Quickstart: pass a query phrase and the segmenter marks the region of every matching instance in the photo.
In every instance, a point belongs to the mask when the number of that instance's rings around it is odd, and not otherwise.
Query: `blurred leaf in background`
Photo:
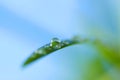
[[[120,46],[119,35],[120,37],[119,30],[120,32],[119,26],[120,28],[119,21],[120,17],[118,13],[119,13],[119,6],[118,4],[116,8],[116,3],[119,3],[120,5],[120,2],[116,0],[115,1],[113,0],[109,1],[101,0],[97,1],[93,0],[87,0],[83,1],[80,1],[81,6],[80,4],[81,9],[86,6],[87,10],[83,10],[83,13],[81,10],[80,15],[81,13],[80,17],[84,17],[80,21],[84,20],[84,27],[83,27],[85,32],[90,36],[94,36],[99,40],[96,40],[94,44],[91,45],[91,47],[94,46],[94,50],[97,50],[96,54],[98,55],[92,59],[88,61],[87,66],[84,70],[83,72],[85,72],[83,80],[119,80],[120,78],[119,76],[115,76],[115,74],[116,74],[120,75]],[[86,13],[88,12],[89,14]]]

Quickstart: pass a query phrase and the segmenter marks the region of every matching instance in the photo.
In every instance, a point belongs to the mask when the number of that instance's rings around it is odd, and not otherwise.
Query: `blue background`
[[[86,47],[86,45],[78,45],[60,50],[48,56],[47,57],[37,61],[32,65],[25,69],[22,68],[22,64],[29,55],[35,50],[39,47],[47,43],[54,37],[59,37],[60,39],[64,39],[69,38],[77,34],[84,35],[89,35],[87,36],[93,35],[102,38],[106,35],[110,35],[112,36],[117,33],[118,27],[117,18],[118,20],[117,11],[118,10],[115,5],[114,7],[115,2],[102,0],[79,0],[81,1],[75,0],[0,0],[0,80],[75,80],[79,78],[81,74],[84,67],[85,62],[95,56],[91,55],[97,52],[90,47],[91,46]],[[100,36],[103,35],[104,33],[104,36]]]

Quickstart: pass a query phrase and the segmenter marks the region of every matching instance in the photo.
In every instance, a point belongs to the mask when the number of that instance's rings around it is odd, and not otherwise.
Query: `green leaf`
[[[120,68],[120,54],[118,50],[118,48],[117,44],[116,47],[117,49],[116,49],[112,46],[108,46],[103,43],[100,41],[96,41],[96,44],[95,45],[98,50],[103,57],[104,59],[105,57],[105,61],[106,60],[112,64],[113,65],[117,67],[118,68]]]
[[[76,44],[82,43],[87,40],[85,39],[80,39],[77,37],[75,37],[69,40],[65,40],[61,41],[57,38],[53,38],[50,43],[47,44],[41,47],[32,53],[33,54],[29,56],[31,57],[28,57],[26,61],[24,62],[23,67],[24,67],[39,59],[40,59],[51,53],[66,47]]]

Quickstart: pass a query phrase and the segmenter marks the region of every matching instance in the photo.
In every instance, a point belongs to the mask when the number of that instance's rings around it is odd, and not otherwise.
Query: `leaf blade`
[[[51,43],[45,45],[39,48],[35,51],[32,53],[33,54],[29,56],[31,57],[28,57],[26,61],[23,63],[23,67],[24,67],[32,63],[37,60],[42,58],[48,55],[48,54],[52,54],[51,53],[66,47],[77,44],[80,42],[77,40],[64,40],[62,41],[58,44],[55,45],[61,45],[61,47],[59,48],[55,48],[55,46],[51,46],[50,47]]]

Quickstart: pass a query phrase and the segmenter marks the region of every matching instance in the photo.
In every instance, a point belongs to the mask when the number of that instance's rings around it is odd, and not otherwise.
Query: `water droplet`
[[[72,42],[68,40],[64,40],[66,41],[63,41],[64,46],[65,45],[68,45]]]
[[[45,55],[46,53],[44,49],[40,49],[36,51],[35,50],[35,54],[40,54],[43,55],[41,54]]]
[[[56,50],[56,49],[60,49],[61,47],[61,42],[58,38],[54,38],[51,40],[50,47],[51,47]]]
[[[50,48],[50,45],[48,44],[44,46],[45,49]]]
[[[48,44],[43,47],[47,50],[52,50],[52,46],[51,48],[50,44]]]
[[[57,38],[52,38],[51,43],[54,42],[60,42],[58,43],[62,42]]]
[[[60,49],[61,48],[61,44],[57,44],[59,45],[54,46],[54,49]]]
[[[53,47],[59,44],[60,44],[61,41],[57,38],[53,38],[51,41],[50,46]]]

